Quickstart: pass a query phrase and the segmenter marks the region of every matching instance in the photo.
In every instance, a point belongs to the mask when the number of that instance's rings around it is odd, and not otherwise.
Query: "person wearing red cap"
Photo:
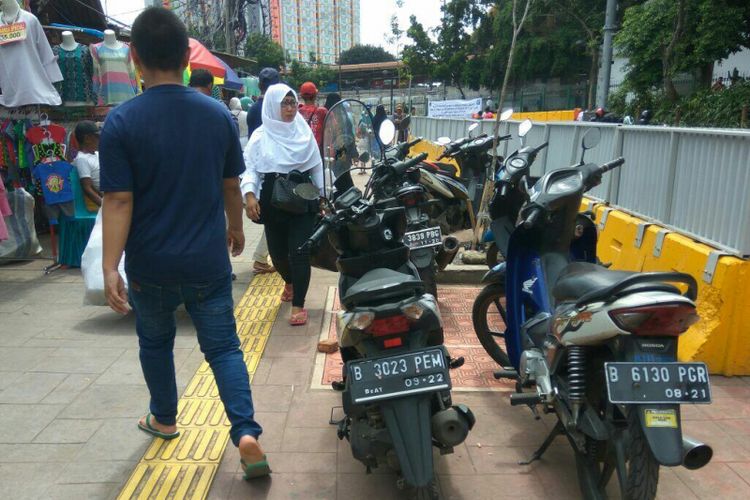
[[[316,101],[318,90],[314,83],[309,81],[302,84],[299,93],[304,102],[299,108],[299,112],[309,125],[318,144],[319,150],[322,150],[323,132],[324,122],[327,111],[324,107],[317,107]]]

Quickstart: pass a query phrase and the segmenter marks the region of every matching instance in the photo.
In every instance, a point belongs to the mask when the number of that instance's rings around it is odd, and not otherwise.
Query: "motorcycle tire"
[[[499,262],[498,255],[498,250],[497,246],[494,242],[487,246],[486,251],[486,264],[491,271]]]
[[[434,264],[429,267],[420,269],[418,271],[421,279],[425,285],[425,289],[426,293],[432,294],[437,301],[438,296],[436,280],[436,272]]]
[[[652,500],[656,497],[659,475],[659,465],[650,449],[639,420],[636,411],[630,411],[627,418],[627,428],[624,435],[629,436],[629,441],[625,443],[625,484],[620,484],[620,495],[623,500]],[[606,486],[611,477],[617,477],[616,471],[610,472],[610,476],[603,478],[603,462],[607,457],[602,455],[608,443],[586,436],[586,442],[589,453],[585,455],[576,451],[575,457],[581,495],[586,500],[598,500],[607,498]]]
[[[433,480],[430,485],[420,487],[416,487],[412,489],[412,493],[411,497],[415,500],[440,500],[441,496],[439,488],[436,480]]]
[[[504,283],[493,283],[488,285],[479,293],[474,302],[472,312],[472,320],[475,332],[480,342],[487,353],[495,362],[504,367],[512,367],[511,362],[506,352],[505,343],[505,332],[496,331],[492,329],[488,317],[492,306],[498,312],[503,322],[503,329],[507,324],[506,314],[504,306],[500,302],[505,296]]]

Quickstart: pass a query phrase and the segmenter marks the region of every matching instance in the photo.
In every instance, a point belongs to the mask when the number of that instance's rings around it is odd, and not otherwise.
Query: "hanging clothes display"
[[[32,13],[20,9],[16,18],[12,23],[5,23],[0,16],[0,27],[25,24],[25,38],[0,45],[0,105],[8,107],[16,107],[35,104],[60,105],[61,99],[53,84],[64,79],[39,21]]]
[[[65,50],[61,45],[57,45],[52,48],[53,52],[57,57],[57,63],[65,80],[56,83],[55,87],[60,95],[64,104],[72,102],[90,103],[95,101],[95,95],[93,91],[93,61],[89,47],[79,44],[73,50]]]
[[[90,51],[93,61],[93,91],[96,96],[96,104],[100,106],[119,104],[135,96],[138,88],[134,65],[130,53],[130,47],[124,43],[118,48],[109,47],[102,43],[90,45]]]

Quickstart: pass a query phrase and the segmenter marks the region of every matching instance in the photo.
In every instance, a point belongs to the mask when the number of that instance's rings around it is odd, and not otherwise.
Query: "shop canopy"
[[[234,71],[223,61],[214,55],[203,45],[195,39],[189,38],[190,55],[189,64],[184,73],[184,80],[187,85],[191,72],[196,69],[204,69],[209,71],[214,77],[214,85],[223,86],[235,90],[242,90],[242,82]]]

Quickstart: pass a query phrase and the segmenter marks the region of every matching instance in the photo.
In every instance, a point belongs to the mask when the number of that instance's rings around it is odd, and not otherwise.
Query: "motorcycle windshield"
[[[372,117],[366,105],[360,101],[352,99],[345,99],[332,106],[326,116],[323,137],[323,153],[325,192],[328,199],[333,199],[354,185],[351,175],[351,169],[363,165],[369,167],[372,156],[372,147],[375,141],[372,124]]]

